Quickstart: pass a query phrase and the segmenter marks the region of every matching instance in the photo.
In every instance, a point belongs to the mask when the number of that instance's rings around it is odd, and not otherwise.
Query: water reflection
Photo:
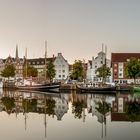
[[[30,129],[28,126],[29,120],[28,122],[29,116],[29,114],[33,113],[37,115],[37,114],[41,114],[44,115],[44,124],[43,122],[44,130],[44,137],[48,139],[47,136],[47,129],[48,119],[50,119],[52,123],[57,121],[61,121],[62,122],[64,127],[67,127],[66,124],[65,120],[71,118],[69,123],[73,123],[75,119],[76,120],[81,120],[81,123],[85,123],[90,121],[90,124],[95,121],[88,119],[90,118],[94,118],[100,125],[101,123],[101,139],[102,139],[107,136],[107,123],[120,122],[135,122],[140,121],[140,94],[119,93],[111,95],[109,94],[79,94],[73,93],[69,94],[59,93],[44,93],[46,94],[40,93],[29,92],[9,91],[1,91],[0,94],[0,109],[1,113],[5,112],[9,115],[15,114],[15,118],[21,117],[20,114],[23,114],[24,118],[24,128],[27,132],[27,127]],[[96,127],[97,124],[94,126],[95,125],[88,127],[94,129],[92,130],[100,129]],[[90,139],[97,139],[94,137],[90,137]],[[59,131],[56,126],[55,131]],[[29,139],[33,139],[32,135]],[[61,138],[62,139],[66,139],[65,137]],[[33,119],[33,115],[32,117],[29,119]],[[79,134],[83,133],[81,132],[79,131]],[[78,138],[82,140],[82,137]],[[84,133],[89,133],[88,131]],[[112,138],[114,137],[110,137],[110,139]],[[55,137],[52,138],[55,139]],[[59,139],[59,137],[56,138]],[[59,125],[61,124],[56,124]]]

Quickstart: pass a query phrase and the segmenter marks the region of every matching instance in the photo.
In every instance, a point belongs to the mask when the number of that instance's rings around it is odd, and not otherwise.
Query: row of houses
[[[88,81],[95,82],[99,82],[103,79],[97,77],[97,75],[96,70],[104,64],[106,64],[110,69],[111,67],[111,76],[106,79],[108,83],[109,82],[124,83],[129,83],[133,82],[133,79],[129,79],[128,76],[127,78],[124,71],[125,63],[129,61],[131,57],[134,57],[140,60],[140,53],[111,53],[111,59],[107,59],[106,57],[106,53],[102,51],[98,53],[99,54],[95,57],[91,57],[93,58],[83,65],[84,69],[86,72],[86,78]],[[27,63],[30,65],[31,65],[36,68],[37,68],[38,72],[38,77],[41,77],[45,68],[45,64],[51,61],[52,61],[55,67],[56,73],[55,80],[64,80],[68,79],[69,76],[72,71],[72,65],[69,64],[67,60],[63,57],[62,53],[58,53],[58,54],[59,55],[48,58],[41,58],[27,59]],[[18,47],[16,47],[16,53],[15,58],[14,58],[10,56],[5,59],[0,59],[0,72],[3,70],[6,64],[14,64],[16,69],[16,77],[22,77],[23,73],[23,68],[26,58],[19,58],[18,55]],[[138,83],[140,83],[140,78],[136,79],[137,84]]]

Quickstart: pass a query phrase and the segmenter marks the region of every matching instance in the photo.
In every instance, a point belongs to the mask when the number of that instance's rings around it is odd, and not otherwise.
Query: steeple
[[[15,54],[16,61],[19,57],[18,56],[18,45],[16,43],[16,56]]]

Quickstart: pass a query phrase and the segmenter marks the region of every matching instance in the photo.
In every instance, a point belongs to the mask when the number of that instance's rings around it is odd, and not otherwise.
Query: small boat
[[[15,85],[17,89],[27,90],[31,90],[46,91],[59,91],[60,86],[60,82],[48,83],[44,83],[42,84],[33,82],[32,80],[24,80],[24,82],[16,82]]]
[[[101,93],[106,92],[107,93],[112,92],[116,92],[116,87],[114,86],[110,86],[100,87],[86,86],[81,85],[77,85],[77,89],[82,93],[92,93],[103,92]]]

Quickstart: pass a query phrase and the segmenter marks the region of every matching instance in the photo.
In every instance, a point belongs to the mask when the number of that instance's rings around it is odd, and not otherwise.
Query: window
[[[65,75],[63,75],[63,78],[65,78]]]
[[[103,61],[101,61],[101,64],[103,64]]]
[[[61,78],[61,75],[59,75],[59,78]]]
[[[117,67],[117,64],[114,64],[114,67]]]
[[[120,73],[119,76],[122,76],[122,73]]]
[[[61,71],[64,73],[65,73],[65,70]]]
[[[122,71],[122,68],[120,68],[120,71]]]

